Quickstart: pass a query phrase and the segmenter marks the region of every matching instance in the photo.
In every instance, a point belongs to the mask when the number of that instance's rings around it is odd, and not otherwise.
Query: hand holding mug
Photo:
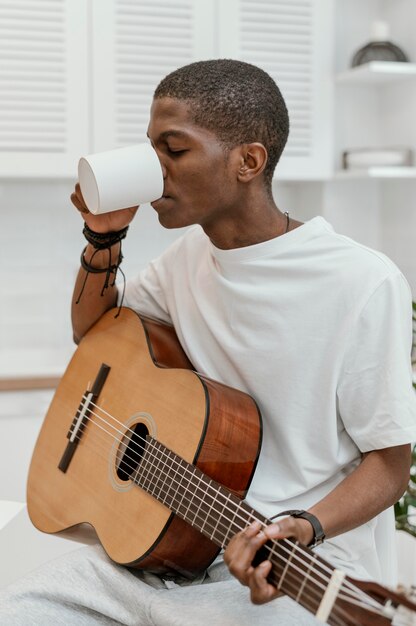
[[[96,232],[100,233],[113,232],[121,230],[129,224],[135,216],[138,206],[134,206],[116,210],[101,214],[95,215],[89,211],[82,194],[80,183],[76,183],[74,191],[70,197],[72,203],[78,210],[89,227]]]
[[[83,215],[89,227],[97,232],[107,232],[111,230],[119,230],[127,225],[133,218],[140,204],[158,199],[163,193],[163,174],[160,162],[155,151],[149,143],[144,143],[105,152],[94,154],[81,158],[78,166],[79,184],[75,186],[75,191],[71,196],[71,201]]]

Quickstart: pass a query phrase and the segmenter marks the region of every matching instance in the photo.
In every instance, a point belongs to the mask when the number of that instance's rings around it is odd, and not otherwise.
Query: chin
[[[164,228],[169,229],[183,228],[189,226],[193,225],[196,223],[190,220],[179,219],[171,214],[159,214],[158,217],[159,222]]]

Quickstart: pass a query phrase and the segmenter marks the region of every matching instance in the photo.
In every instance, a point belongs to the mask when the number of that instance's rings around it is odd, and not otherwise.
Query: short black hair
[[[285,146],[289,131],[289,119],[286,104],[276,83],[267,73],[258,67],[248,63],[231,59],[215,59],[196,62],[179,68],[169,74],[160,82],[155,91],[154,98],[170,97],[190,102],[191,120],[198,125],[214,132],[222,143],[228,148],[246,143],[259,142],[263,144],[269,154],[264,174],[265,183],[271,185],[273,173]]]

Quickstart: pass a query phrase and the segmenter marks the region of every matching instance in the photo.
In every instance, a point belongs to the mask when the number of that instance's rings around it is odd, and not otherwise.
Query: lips
[[[161,205],[168,200],[170,200],[173,198],[170,196],[166,195],[162,195],[161,197],[154,201],[150,203],[153,208],[157,208],[158,205]]]

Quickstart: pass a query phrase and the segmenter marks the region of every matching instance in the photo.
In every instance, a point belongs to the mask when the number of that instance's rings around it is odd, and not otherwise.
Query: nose
[[[165,180],[167,176],[167,170],[165,165],[163,161],[163,157],[160,151],[159,152],[155,146],[153,146],[159,160],[160,165],[162,170],[163,179]]]

